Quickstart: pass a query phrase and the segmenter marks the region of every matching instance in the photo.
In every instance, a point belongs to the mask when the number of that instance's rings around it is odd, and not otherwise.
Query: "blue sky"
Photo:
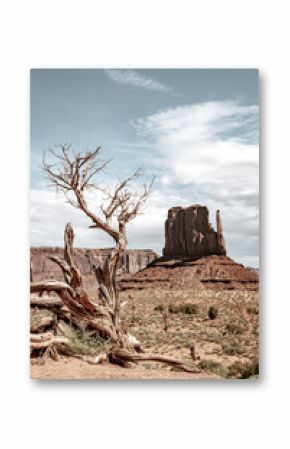
[[[178,205],[204,204],[209,207],[213,222],[215,209],[221,208],[229,256],[247,265],[258,266],[258,72],[254,70],[199,70],[193,69],[131,70],[36,69],[31,71],[31,245],[62,245],[62,236],[65,223],[71,220],[76,230],[78,246],[98,247],[111,246],[110,240],[98,232],[88,229],[88,222],[81,212],[68,206],[60,195],[48,189],[44,175],[39,167],[43,150],[60,143],[71,143],[76,148],[94,148],[100,145],[104,148],[105,156],[113,159],[105,181],[124,176],[141,165],[145,167],[147,176],[157,175],[154,191],[142,216],[137,218],[128,228],[129,248],[152,248],[160,253],[164,244],[164,222],[168,208]]]

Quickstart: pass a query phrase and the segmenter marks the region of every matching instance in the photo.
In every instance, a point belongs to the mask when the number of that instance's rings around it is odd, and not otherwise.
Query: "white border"
[[[161,447],[171,448],[193,446],[205,448],[237,448],[268,446],[286,447],[288,439],[289,368],[288,331],[290,298],[286,283],[289,277],[288,244],[289,222],[289,166],[287,158],[289,151],[289,69],[288,58],[289,26],[286,0],[273,3],[244,1],[129,1],[57,1],[43,2],[28,0],[24,2],[11,0],[1,7],[1,151],[1,334],[1,403],[3,411],[1,441],[3,447],[64,447],[75,448],[96,446],[136,448]],[[230,67],[259,68],[261,72],[261,126],[261,200],[262,329],[262,379],[258,382],[240,381],[211,383],[207,382],[148,383],[140,382],[31,382],[28,377],[27,323],[28,251],[29,142],[28,129],[29,105],[29,69],[33,67]]]

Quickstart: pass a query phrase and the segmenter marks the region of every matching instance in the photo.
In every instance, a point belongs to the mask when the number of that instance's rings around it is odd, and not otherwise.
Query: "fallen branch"
[[[200,373],[201,371],[195,368],[190,367],[180,360],[172,357],[155,354],[147,354],[133,353],[124,349],[115,346],[109,354],[109,358],[116,363],[121,362],[120,364],[124,366],[124,362],[126,363],[131,362],[136,363],[146,361],[152,361],[164,363],[170,365],[186,372],[193,373]]]
[[[41,349],[46,348],[52,345],[58,347],[62,345],[64,345],[69,346],[69,342],[70,342],[68,338],[64,336],[55,335],[54,336],[52,332],[45,332],[47,333],[37,334],[30,334],[30,344],[31,350],[37,349]]]
[[[74,293],[73,289],[66,283],[64,282],[51,279],[49,279],[45,281],[33,282],[30,285],[30,292],[33,293],[37,293],[42,294],[45,292],[53,292],[57,293],[61,291],[67,290],[68,291],[72,294]]]
[[[50,297],[47,295],[45,297],[33,294],[30,297],[30,305],[39,307],[48,308],[60,307],[64,306],[62,300],[58,297]]]

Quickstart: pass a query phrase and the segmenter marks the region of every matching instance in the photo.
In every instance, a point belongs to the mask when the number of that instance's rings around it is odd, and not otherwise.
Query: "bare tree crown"
[[[126,239],[125,234],[125,225],[142,212],[142,207],[146,201],[153,185],[154,179],[148,185],[144,185],[142,191],[136,191],[132,190],[132,183],[143,174],[141,169],[136,170],[132,175],[117,183],[113,189],[108,189],[101,186],[101,182],[98,176],[106,167],[110,161],[101,159],[102,150],[100,146],[93,151],[76,152],[70,145],[59,145],[56,150],[52,149],[48,150],[44,155],[42,166],[51,184],[50,185],[63,192],[68,203],[77,208],[81,209],[93,222],[91,227],[100,228],[109,235],[117,242]],[[99,212],[93,212],[89,207],[87,203],[86,194],[91,189],[95,189],[102,193],[103,197],[103,203],[99,205]],[[53,157],[54,162],[50,164],[47,160],[47,156]],[[117,221],[117,227],[112,225],[113,218]]]

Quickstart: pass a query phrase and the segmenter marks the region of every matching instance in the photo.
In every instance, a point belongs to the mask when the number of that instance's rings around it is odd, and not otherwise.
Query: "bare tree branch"
[[[50,149],[47,153],[55,159],[56,163],[48,163],[45,153],[43,160],[42,167],[45,172],[52,186],[63,192],[68,203],[75,207],[80,209],[92,220],[93,225],[89,227],[94,227],[104,231],[115,240],[116,244],[126,245],[125,230],[126,224],[140,214],[143,205],[149,196],[154,179],[148,187],[145,185],[142,192],[135,192],[131,190],[131,183],[142,175],[142,170],[138,169],[131,175],[124,180],[118,183],[113,191],[102,188],[96,176],[103,171],[110,161],[106,160],[104,161],[100,160],[101,151],[101,147],[97,147],[95,151],[75,152],[70,145],[61,145],[56,149]],[[99,190],[105,195],[108,202],[107,206],[101,204],[100,209],[105,217],[103,219],[89,208],[86,199],[86,192],[93,188]],[[112,227],[112,219],[115,218],[118,224],[117,228]],[[74,198],[72,200],[70,194],[73,194]]]
[[[101,229],[115,240],[115,247],[106,261],[104,267],[95,267],[91,264],[99,284],[100,299],[113,313],[116,329],[120,328],[120,309],[116,281],[118,264],[121,256],[127,245],[126,224],[139,214],[151,190],[154,179],[149,186],[144,185],[142,192],[133,191],[130,184],[142,175],[143,170],[139,169],[116,185],[113,191],[107,190],[100,185],[97,174],[103,171],[109,161],[100,161],[101,147],[97,147],[94,151],[76,152],[68,145],[61,145],[57,150],[50,150],[49,152],[57,162],[49,165],[44,155],[43,164],[43,169],[46,173],[52,185],[63,192],[69,204],[80,209],[90,218],[93,223],[90,227]],[[80,287],[81,277],[79,272],[65,251],[65,263],[54,257],[51,259],[61,267],[67,283],[74,288]],[[100,206],[104,219],[91,210],[87,203],[86,192],[93,187],[103,193],[108,204]],[[117,223],[116,228],[112,224],[113,217]],[[64,234],[69,238],[69,232]],[[65,243],[66,248],[71,247]],[[68,277],[73,276],[74,281]]]

